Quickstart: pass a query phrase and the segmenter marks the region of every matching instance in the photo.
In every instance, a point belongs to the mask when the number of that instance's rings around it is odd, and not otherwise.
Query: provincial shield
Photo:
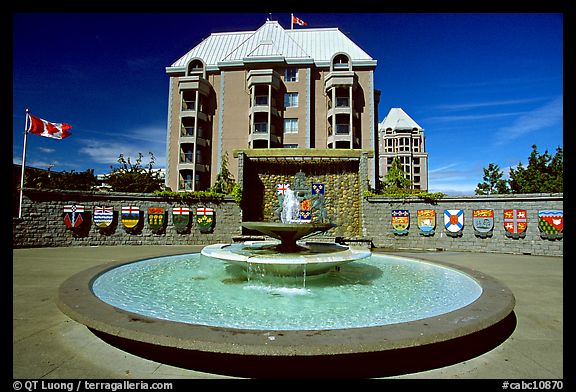
[[[506,232],[506,236],[512,238],[516,239],[525,237],[526,234],[525,231],[527,227],[527,214],[526,210],[512,209],[510,210],[504,210],[504,225]]]
[[[113,220],[113,207],[96,206],[94,209],[94,222],[97,227],[103,229],[108,227],[112,224]]]
[[[131,229],[135,227],[139,223],[140,217],[140,211],[138,207],[132,206],[123,206],[121,212],[121,220],[123,224],[126,229]]]
[[[544,210],[538,212],[539,221],[538,226],[542,238],[551,240],[558,239],[563,237],[563,223],[564,219],[562,210]]]
[[[436,221],[436,214],[435,210],[426,209],[424,210],[417,210],[417,223],[420,230],[420,235],[427,236],[431,236],[435,233]]]
[[[161,230],[164,226],[165,222],[165,209],[161,207],[149,207],[148,210],[148,223],[151,229],[155,231]]]
[[[172,209],[172,215],[173,223],[177,230],[178,231],[183,231],[187,230],[189,225],[190,219],[189,220],[190,214],[190,209],[187,207],[177,207]]]
[[[312,195],[324,195],[325,187],[323,183],[313,183],[312,186]]]
[[[312,209],[310,200],[306,199],[305,199],[300,202],[300,207],[298,219],[301,222],[308,223],[312,221]]]
[[[68,229],[74,229],[79,227],[83,223],[84,219],[84,205],[64,205],[64,223]]]
[[[462,231],[464,224],[464,210],[444,210],[444,219],[445,227],[447,235],[452,236],[462,236]]]
[[[211,232],[213,228],[214,222],[214,209],[205,207],[197,208],[196,222],[199,228],[200,232],[205,233]]]
[[[492,235],[494,224],[494,211],[490,209],[481,209],[472,211],[473,223],[474,232],[477,237],[484,238],[491,237]]]
[[[410,221],[410,215],[408,210],[392,210],[392,225],[394,229],[393,231],[395,235],[405,235],[408,233],[408,229]]]

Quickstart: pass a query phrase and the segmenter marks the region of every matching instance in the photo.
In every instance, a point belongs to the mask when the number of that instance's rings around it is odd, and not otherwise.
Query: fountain
[[[86,325],[103,340],[132,353],[161,362],[208,372],[248,377],[372,377],[418,371],[462,361],[480,354],[500,343],[513,331],[515,320],[513,313],[514,298],[511,292],[495,280],[477,271],[381,254],[332,243],[304,241],[307,236],[325,232],[336,226],[329,222],[308,220],[293,198],[303,197],[296,189],[293,193],[285,191],[279,198],[281,222],[243,222],[244,227],[273,237],[276,241],[253,241],[237,244],[218,244],[205,246],[200,252],[96,267],[73,276],[61,285],[57,304],[66,315]],[[263,280],[254,279],[250,273],[255,267],[268,278]],[[305,284],[297,278],[304,276]]]

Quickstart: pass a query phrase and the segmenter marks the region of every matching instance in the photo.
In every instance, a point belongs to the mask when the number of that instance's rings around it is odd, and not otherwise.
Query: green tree
[[[510,170],[510,178],[509,182],[512,193],[552,193],[563,192],[563,152],[562,148],[558,147],[556,153],[553,157],[545,150],[544,154],[539,154],[537,150],[537,146],[533,144],[531,153],[528,159],[528,164],[525,168],[520,161],[517,167]]]
[[[94,169],[88,169],[83,172],[76,172],[73,170],[69,172],[65,171],[61,172],[54,172],[39,170],[29,170],[25,172],[25,187],[41,189],[77,190],[90,190],[97,185],[97,179],[94,175]]]
[[[128,192],[149,193],[161,190],[162,185],[162,181],[158,172],[153,170],[153,166],[155,162],[155,158],[153,153],[149,152],[150,159],[146,167],[142,167],[142,153],[139,153],[135,163],[132,163],[130,157],[126,158],[121,153],[118,159],[120,166],[116,168],[112,167],[112,172],[106,176],[105,182],[111,186],[113,191],[124,192]]]
[[[213,192],[225,194],[230,194],[233,190],[236,183],[234,177],[230,172],[228,168],[228,152],[226,152],[222,158],[222,163],[220,172],[218,173],[214,184],[210,190]]]
[[[483,180],[484,182],[477,185],[475,192],[478,195],[501,194],[506,194],[511,192],[508,186],[507,181],[503,179],[503,173],[497,164],[490,163],[488,167],[483,169],[484,173]]]
[[[400,162],[400,158],[397,156],[392,159],[391,166],[383,181],[383,191],[390,191],[402,189],[411,189],[412,181],[406,178],[408,174],[402,170],[402,167]]]

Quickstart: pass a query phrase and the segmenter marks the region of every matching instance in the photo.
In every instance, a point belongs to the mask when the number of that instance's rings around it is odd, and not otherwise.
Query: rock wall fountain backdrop
[[[362,236],[361,216],[362,176],[360,157],[329,156],[316,154],[313,149],[308,157],[294,157],[254,156],[252,151],[240,158],[241,160],[239,177],[242,177],[245,203],[243,207],[243,221],[281,222],[281,218],[277,212],[279,208],[279,185],[287,184],[293,192],[309,193],[300,197],[310,201],[310,205],[319,203],[323,205],[322,213],[316,213],[310,217],[311,222],[334,223],[336,227],[328,231],[328,235],[350,237]],[[322,186],[322,194],[318,191],[318,186]]]

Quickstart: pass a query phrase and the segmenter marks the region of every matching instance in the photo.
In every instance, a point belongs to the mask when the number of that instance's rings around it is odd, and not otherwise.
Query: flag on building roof
[[[29,125],[26,131],[40,136],[56,139],[62,139],[71,135],[71,133],[67,131],[72,128],[70,124],[64,123],[56,123],[50,122],[35,116],[28,114],[29,118]]]
[[[303,26],[307,26],[308,24],[308,23],[297,17],[292,14],[292,25],[297,24],[295,25]]]

